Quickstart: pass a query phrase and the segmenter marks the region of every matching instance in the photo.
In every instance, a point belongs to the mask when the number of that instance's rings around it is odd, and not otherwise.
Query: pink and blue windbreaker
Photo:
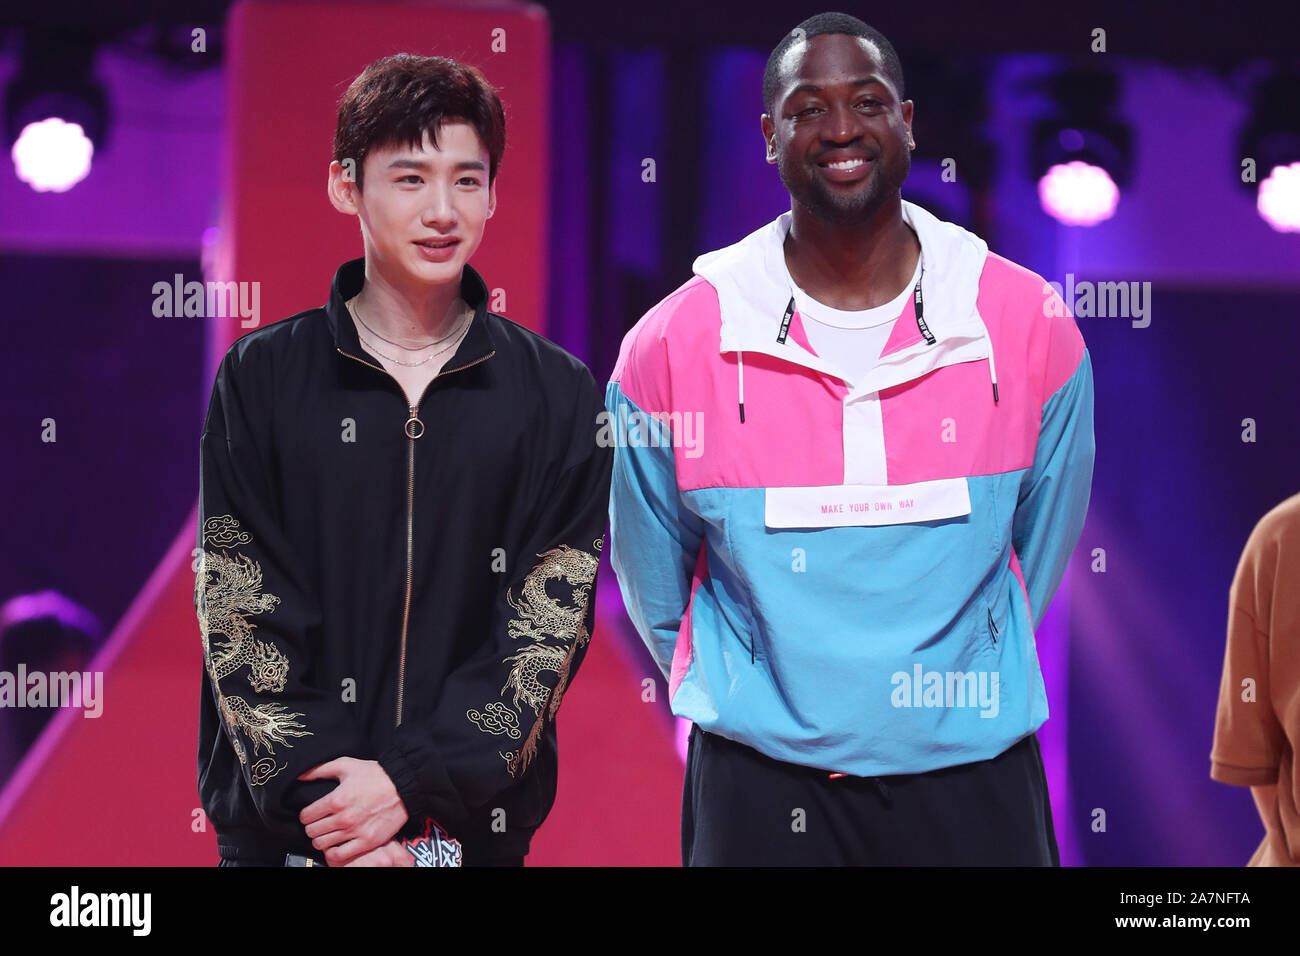
[[[606,396],[606,417],[616,451],[610,503],[612,561],[630,618],[669,682],[672,711],[707,730],[749,745],[777,759],[860,776],[912,773],[994,757],[1041,725],[1049,713],[1033,635],[1078,543],[1089,498],[1094,456],[1092,370],[1084,341],[1061,299],[1040,276],[993,253],[980,238],[905,201],[902,214],[922,246],[920,317],[910,297],[875,367],[857,383],[809,345],[781,257],[790,212],[732,245],[697,258],[694,277],[649,311],[626,336]]]

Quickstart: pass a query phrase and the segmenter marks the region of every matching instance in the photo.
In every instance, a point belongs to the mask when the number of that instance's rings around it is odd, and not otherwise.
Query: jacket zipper
[[[988,615],[988,622],[990,630],[990,634],[994,644],[996,645],[998,632],[990,607],[985,607]]]
[[[401,725],[403,708],[405,664],[410,602],[413,578],[413,521],[415,442],[423,433],[423,424],[418,417],[418,404],[409,406],[410,415],[403,429],[409,438],[407,547],[406,587],[400,645],[399,677],[397,697],[395,727]],[[411,428],[412,422],[421,426],[418,433],[412,435]]]
[[[409,417],[404,424],[404,431],[409,439],[407,541],[406,589],[400,643],[399,674],[395,726],[400,726],[402,721],[407,637],[413,577],[413,524],[415,443],[424,433],[423,423],[418,416],[419,404],[422,404],[429,389],[441,376],[469,368],[495,355],[495,349],[478,359],[457,368],[440,370],[426,386],[418,404],[408,406]],[[336,348],[339,354],[379,371],[393,380],[404,394],[401,383],[385,369]],[[418,424],[418,431],[413,430]]]

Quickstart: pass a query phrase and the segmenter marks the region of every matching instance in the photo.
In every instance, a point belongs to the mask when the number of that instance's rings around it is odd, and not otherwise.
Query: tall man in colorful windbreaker
[[[982,239],[900,198],[914,145],[901,65],[889,41],[855,17],[825,13],[801,23],[772,52],[764,79],[763,136],[791,198],[791,210],[733,245],[697,258],[694,277],[649,311],[626,336],[605,399],[617,440],[611,499],[611,553],[629,615],[668,679],[672,711],[692,721],[682,820],[684,864],[1059,864],[1036,730],[1049,715],[1033,637],[1082,531],[1094,460],[1091,360],[1070,314],[1042,277],[989,251]]]

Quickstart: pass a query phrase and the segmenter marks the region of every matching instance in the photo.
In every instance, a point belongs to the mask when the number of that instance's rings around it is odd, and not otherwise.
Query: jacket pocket
[[[976,613],[975,629],[979,637],[979,646],[999,656],[1007,636],[1010,614],[1010,602],[1009,587],[1015,577],[1004,567],[997,574],[993,582],[984,588]],[[1016,582],[1015,586],[1018,597],[1020,587]]]
[[[737,639],[744,652],[748,656],[750,664],[756,664],[764,659],[764,655],[759,651],[758,630],[754,615],[751,601],[747,600],[740,606],[743,613],[743,620],[737,630]]]
[[[744,615],[742,627],[738,634],[739,642],[748,654],[752,664],[757,664],[763,657],[758,648],[758,629],[753,612],[754,600],[751,583],[737,575],[737,579],[745,590],[745,598],[739,603]],[[735,559],[739,560],[733,543],[730,522],[724,524],[724,539],[728,553]]]

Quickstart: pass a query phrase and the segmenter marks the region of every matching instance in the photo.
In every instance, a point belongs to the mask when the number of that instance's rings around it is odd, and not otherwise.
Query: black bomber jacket
[[[197,774],[201,800],[224,857],[280,863],[289,851],[324,860],[306,837],[298,812],[337,785],[333,780],[298,781],[298,774],[341,755],[378,761],[394,782],[410,817],[397,837],[419,837],[430,818],[460,842],[469,861],[522,855],[555,800],[557,765],[555,715],[586,651],[593,627],[596,571],[605,531],[613,449],[596,441],[603,394],[585,365],[545,338],[487,309],[488,289],[475,269],[463,267],[461,295],[476,311],[461,344],[412,409],[396,380],[363,348],[344,304],[364,284],[363,258],[338,268],[327,304],[249,333],[232,344],[218,368],[202,435],[195,601],[204,654]]]

